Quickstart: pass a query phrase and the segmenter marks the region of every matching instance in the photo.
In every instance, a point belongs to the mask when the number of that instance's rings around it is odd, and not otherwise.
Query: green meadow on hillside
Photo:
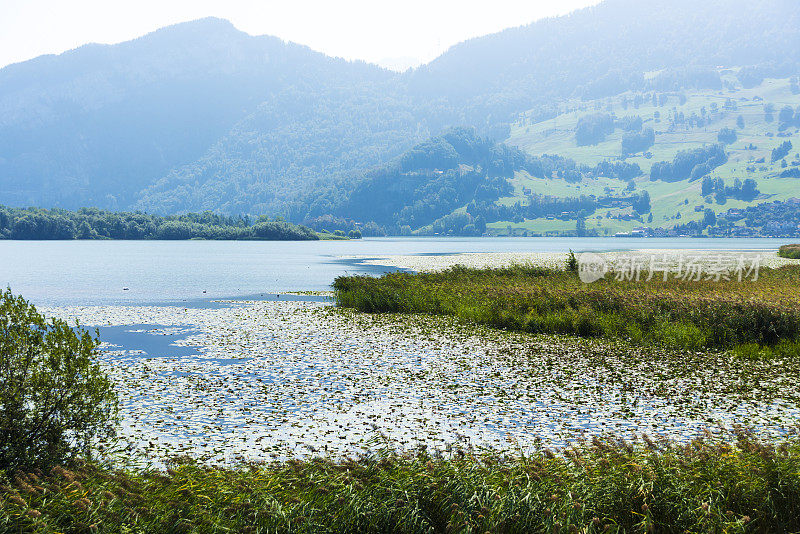
[[[669,228],[702,218],[707,207],[718,213],[776,200],[786,200],[800,195],[800,178],[779,176],[784,172],[800,167],[800,144],[796,140],[799,125],[795,122],[781,123],[781,110],[788,106],[795,111],[800,107],[800,97],[790,79],[768,79],[754,88],[746,89],[737,83],[732,72],[721,71],[725,89],[643,93],[627,93],[600,100],[571,100],[561,103],[554,117],[536,123],[532,110],[513,125],[507,142],[532,155],[552,154],[573,159],[579,165],[594,166],[603,161],[622,161],[638,164],[643,174],[634,180],[635,188],[632,192],[628,183],[617,178],[600,176],[586,177],[575,183],[557,177],[536,179],[523,171],[516,172],[512,180],[513,194],[497,201],[502,205],[525,204],[530,193],[564,198],[584,195],[605,196],[623,196],[647,190],[651,198],[652,222],[646,213],[640,221],[624,216],[633,214],[631,207],[599,209],[586,220],[587,229],[596,229],[599,235],[611,235],[641,226]],[[718,143],[720,131],[727,128],[735,131],[736,140],[725,146],[729,161],[710,172],[710,178],[724,180],[726,186],[751,178],[757,182],[760,195],[750,202],[729,197],[722,204],[712,195],[701,195],[701,180],[686,179],[673,182],[651,181],[649,174],[654,163],[672,160],[680,152]],[[619,119],[627,117],[641,118],[643,129],[653,128],[656,143],[645,151],[622,157],[622,141],[625,131],[618,126],[597,144],[577,145],[576,129],[581,118],[593,114],[607,114]],[[488,224],[490,233],[507,234],[509,226],[517,231],[544,232],[567,232],[576,230],[576,219],[543,218],[521,221],[499,221]],[[773,150],[794,139],[793,148],[784,156],[772,162]]]

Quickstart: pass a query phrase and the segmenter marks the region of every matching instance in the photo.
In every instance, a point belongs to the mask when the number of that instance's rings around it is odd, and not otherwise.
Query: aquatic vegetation
[[[657,344],[689,350],[732,348],[751,343],[766,347],[780,346],[782,352],[798,353],[800,334],[800,296],[796,289],[800,280],[800,266],[787,266],[777,269],[761,268],[758,278],[740,281],[736,278],[713,280],[703,277],[684,279],[656,276],[651,279],[628,280],[613,274],[592,284],[585,284],[572,272],[533,266],[517,265],[503,268],[471,269],[457,266],[445,271],[429,273],[391,273],[378,278],[363,276],[338,277],[334,284],[337,305],[371,313],[386,312],[444,314],[498,328],[536,333],[553,333],[627,340],[641,344]]]
[[[465,449],[454,450],[445,457],[421,451],[405,454],[377,450],[372,455],[339,461],[324,459],[245,465],[235,469],[210,468],[185,459],[173,461],[165,471],[128,471],[82,462],[49,470],[0,474],[0,530],[11,532],[314,532],[664,532],[783,532],[800,530],[800,444],[795,438],[779,444],[764,443],[741,429],[725,440],[708,436],[683,445],[642,435],[635,443],[606,437],[578,444],[558,454],[545,449],[529,456],[508,456]]]
[[[180,345],[195,348],[179,356],[138,353],[107,346],[100,359],[119,392],[122,423],[118,445],[136,465],[162,465],[165,457],[187,454],[208,464],[233,465],[241,461],[307,459],[321,454],[339,458],[366,453],[375,447],[375,436],[385,436],[383,443],[400,452],[424,446],[430,451],[465,445],[505,452],[531,452],[540,447],[563,448],[582,436],[647,432],[686,443],[706,430],[731,429],[737,422],[753,428],[764,438],[780,439],[795,426],[800,412],[800,359],[789,357],[742,357],[723,352],[691,351],[638,345],[622,340],[506,332],[450,317],[415,314],[365,314],[316,302],[233,302],[224,308],[201,308],[102,306],[51,309],[48,314],[79,318],[83,324],[130,325],[144,337],[175,333]]]
[[[800,244],[795,244],[793,245],[787,245],[781,246],[778,252],[778,255],[784,258],[795,259],[800,259]]]

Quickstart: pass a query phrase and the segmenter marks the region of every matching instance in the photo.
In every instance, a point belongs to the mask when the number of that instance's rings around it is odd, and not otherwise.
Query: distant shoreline
[[[448,269],[457,266],[463,266],[471,268],[497,268],[520,264],[559,269],[564,268],[568,251],[562,252],[515,252],[465,253],[434,255],[393,255],[365,258],[357,263],[364,265],[389,267],[419,272],[434,272]],[[623,251],[605,252],[598,253],[613,263],[632,256],[665,258],[670,262],[676,262],[682,256],[696,258],[705,263],[713,262],[721,256],[727,257],[745,254],[749,257],[760,256],[760,266],[774,268],[785,265],[798,264],[800,260],[779,257],[776,250],[730,249],[726,250],[710,249],[640,249]]]

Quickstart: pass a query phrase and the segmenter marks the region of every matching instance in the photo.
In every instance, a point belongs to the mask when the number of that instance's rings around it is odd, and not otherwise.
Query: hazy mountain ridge
[[[0,69],[0,191],[9,204],[59,205],[72,208],[91,203],[107,207],[130,207],[138,193],[174,168],[198,160],[241,120],[254,112],[273,94],[311,85],[321,79],[326,86],[355,87],[362,83],[380,82],[392,75],[377,67],[327,57],[308,48],[271,37],[251,37],[219,19],[206,19],[163,29],[133,41],[111,46],[89,45],[56,57],[50,56]]]
[[[442,83],[449,83],[452,96],[466,98],[493,95],[527,96],[532,105],[543,96],[549,99],[576,96],[611,96],[603,94],[585,95],[581,93],[607,76],[638,79],[647,71],[692,66],[740,66],[758,64],[787,64],[794,68],[800,60],[800,32],[800,11],[796,2],[789,0],[710,0],[702,2],[683,0],[664,2],[633,0],[607,0],[599,5],[583,9],[566,16],[546,19],[523,26],[466,41],[453,47],[437,59],[413,72],[409,83],[412,89],[439,91]],[[555,78],[560,78],[557,92],[553,86]],[[625,87],[610,94],[616,94],[632,87]],[[543,95],[530,95],[538,89]]]
[[[143,192],[136,208],[160,211],[218,209],[233,213],[272,213],[285,210],[287,205],[300,194],[318,186],[325,186],[348,177],[354,169],[362,169],[382,163],[425,135],[419,135],[419,125],[403,103],[380,96],[379,88],[362,87],[355,88],[339,87],[322,91],[313,87],[304,92],[292,91],[275,95],[238,123],[198,161],[174,171]],[[355,101],[346,107],[341,103],[351,101],[355,95]]]

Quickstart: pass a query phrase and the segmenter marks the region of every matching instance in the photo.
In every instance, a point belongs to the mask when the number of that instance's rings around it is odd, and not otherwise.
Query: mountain
[[[678,154],[665,143],[676,138],[655,124],[655,113],[691,115],[705,105],[747,98],[753,115],[758,88],[782,79],[787,91],[800,69],[800,4],[793,0],[673,0],[607,0],[596,6],[458,44],[428,65],[401,74],[360,62],[343,61],[272,37],[246,35],[224,20],[208,19],[175,25],[120,45],[88,45],[58,56],[46,56],[0,69],[0,204],[74,208],[88,205],[165,214],[209,210],[228,214],[283,215],[296,222],[326,218],[378,224],[394,231],[403,226],[428,231],[439,218],[463,213],[472,204],[472,217],[486,216],[490,232],[526,224],[526,218],[562,207],[574,227],[583,194],[631,206],[642,201],[627,190],[635,164],[639,189],[647,189],[653,161],[638,155],[628,156],[601,143],[646,143],[652,127],[655,158],[668,163]],[[505,141],[547,164],[553,174],[538,178],[516,167],[503,176],[512,192],[494,199],[469,197],[481,183],[451,184],[458,195],[421,218],[407,219],[395,202],[397,158],[421,143],[440,145],[454,126],[472,127],[481,142]],[[668,105],[640,114],[644,125],[629,132],[615,123],[624,120],[623,99],[663,99]],[[735,114],[714,122],[714,133],[689,131],[681,148],[690,151],[715,142],[719,127],[734,128]],[[678,180],[650,193],[655,207],[674,192],[693,187]],[[752,144],[772,149],[778,133],[791,136],[793,130],[777,131],[777,123],[753,133],[770,140]],[[583,116],[605,115],[580,123],[589,145],[575,143],[574,130]],[[617,182],[576,189],[593,176],[603,176]],[[413,187],[401,196],[411,202],[432,200]],[[537,199],[526,212],[531,196],[525,190],[564,201]],[[779,110],[794,100],[776,96],[771,101]],[[625,230],[636,223],[630,220],[605,228]],[[551,221],[526,227],[564,229]],[[492,190],[498,177],[480,173]],[[665,200],[662,218],[676,207]],[[682,221],[702,216],[681,211]],[[757,164],[751,178],[761,181]],[[740,162],[744,152],[728,159]]]
[[[606,0],[598,5],[577,11],[569,15],[543,20],[458,44],[430,63],[410,73],[406,80],[409,92],[418,97],[445,99],[470,124],[507,120],[523,110],[571,97],[596,98],[615,95],[627,90],[647,88],[647,73],[666,70],[662,78],[674,78],[676,74],[717,66],[758,66],[774,75],[796,74],[800,59],[800,4],[793,0],[669,0]]]
[[[343,187],[334,187],[330,209],[324,210],[335,216],[373,222],[389,228],[409,227],[414,229],[431,224],[440,217],[476,199],[495,201],[512,189],[505,178],[520,170],[532,171],[537,162],[518,149],[499,144],[477,135],[473,129],[455,128],[414,147],[386,165],[370,171],[350,189]],[[324,196],[318,193],[315,197]]]
[[[636,212],[630,203],[613,203],[584,214],[601,236],[645,227],[673,229],[704,218],[707,210],[713,210],[720,220],[740,222],[724,231],[750,236],[754,228],[743,225],[745,210],[763,203],[788,202],[800,195],[800,83],[796,77],[763,79],[754,86],[747,68],[715,69],[720,85],[714,89],[683,89],[676,91],[631,91],[598,100],[573,99],[563,101],[552,110],[552,116],[543,119],[535,110],[522,114],[512,126],[508,143],[530,154],[557,153],[574,162],[582,173],[566,181],[556,176],[546,181],[518,172],[511,181],[515,192],[498,202],[526,204],[524,189],[535,192],[545,190],[562,197],[593,195],[599,199],[647,193],[653,209]],[[559,213],[547,213],[550,217],[533,217],[520,222],[507,219],[488,220],[490,232],[564,232],[576,229],[576,215],[562,219]],[[641,172],[636,176],[613,176],[603,168],[605,164],[636,166]],[[785,219],[798,231],[799,220]],[[584,140],[586,128],[592,133]]]
[[[198,160],[175,169],[142,192],[136,208],[162,212],[218,210],[228,213],[273,213],[287,210],[288,202],[301,193],[321,187],[354,171],[382,163],[422,137],[418,132],[428,130],[411,115],[408,104],[391,96],[393,89],[378,80],[351,80],[344,82],[326,80],[326,83],[300,83],[268,97],[227,132]]]
[[[0,196],[6,204],[75,207],[90,205],[128,209],[139,201],[142,190],[183,171],[192,173],[192,184],[211,167],[223,170],[216,176],[226,182],[237,171],[250,173],[254,166],[266,167],[267,180],[281,178],[290,167],[292,180],[306,176],[312,149],[305,138],[291,138],[312,130],[307,122],[320,120],[326,108],[360,109],[359,99],[374,100],[376,94],[386,95],[393,74],[374,66],[330,58],[305,47],[270,37],[251,37],[220,19],[206,19],[169,27],[121,45],[88,45],[59,56],[48,56],[0,69]],[[338,125],[319,136],[326,158],[345,157],[346,147],[327,145],[332,139],[342,140],[341,115],[327,118]],[[383,140],[374,148],[364,138],[355,143],[366,152],[392,151]],[[406,133],[400,124],[391,130],[394,136]],[[175,211],[190,208],[191,202],[175,205]],[[369,164],[379,159],[368,155],[360,157]],[[378,119],[374,107],[362,113]],[[224,208],[218,195],[213,209]],[[169,199],[157,211],[169,211]],[[305,153],[296,154],[300,145]],[[226,211],[237,211],[234,204]]]

